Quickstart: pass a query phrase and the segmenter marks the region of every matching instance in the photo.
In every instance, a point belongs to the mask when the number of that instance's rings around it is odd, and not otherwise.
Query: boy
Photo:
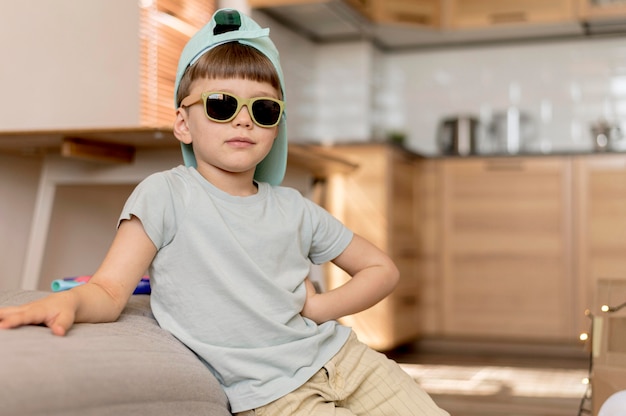
[[[358,342],[351,330],[336,323],[337,318],[366,309],[390,294],[398,279],[398,271],[389,257],[364,239],[352,233],[320,207],[302,197],[297,191],[278,186],[285,173],[287,149],[284,86],[277,50],[269,38],[269,31],[235,10],[217,10],[211,21],[190,40],[181,55],[176,80],[176,118],[173,132],[181,144],[185,165],[149,176],[133,191],[122,212],[115,238],[106,257],[88,284],[18,307],[0,309],[0,328],[44,323],[57,335],[65,335],[74,322],[106,322],[116,320],[147,268],[152,282],[151,308],[160,325],[181,340],[202,359],[223,386],[234,414],[301,415],[351,414],[386,415],[447,415],[399,367],[387,358]],[[318,295],[307,278],[310,262],[332,261],[353,276],[344,286]]]

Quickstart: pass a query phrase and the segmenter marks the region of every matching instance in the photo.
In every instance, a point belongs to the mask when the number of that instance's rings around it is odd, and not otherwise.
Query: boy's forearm
[[[391,293],[399,281],[399,271],[390,257],[371,243],[355,233],[351,241],[341,254],[334,259],[333,263],[352,277],[344,285],[322,294],[316,294],[312,291],[307,291],[307,299],[303,309],[302,315],[319,323],[360,312],[373,306]]]
[[[53,293],[45,297],[22,305],[0,308],[0,329],[10,329],[25,325],[34,325],[43,324],[49,327],[54,335],[64,336],[73,324],[79,322],[88,322],[92,323],[113,321],[117,319],[123,307],[120,302],[109,296],[106,291],[94,284],[86,284],[66,291]]]
[[[97,323],[104,322],[112,322],[117,320],[126,303],[126,300],[118,300],[110,293],[98,284],[92,282],[71,289],[67,293],[73,295],[76,308],[76,315],[75,322]]]
[[[389,295],[397,285],[398,277],[396,270],[384,270],[375,267],[361,271],[343,285],[327,292],[313,295],[307,301],[303,315],[319,323],[333,320],[365,310],[373,306]]]
[[[122,221],[114,240],[102,264],[87,283],[71,290],[75,292],[80,302],[76,314],[76,322],[111,322],[117,320],[141,278],[145,273],[156,253],[156,248],[145,232],[142,224],[138,218],[132,217],[131,219]]]

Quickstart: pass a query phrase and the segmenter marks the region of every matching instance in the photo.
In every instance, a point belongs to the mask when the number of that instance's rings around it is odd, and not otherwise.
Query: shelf
[[[121,146],[137,149],[171,148],[178,149],[179,143],[174,136],[171,129],[163,128],[149,128],[137,127],[135,128],[96,129],[76,129],[0,132],[0,153],[28,156],[42,156],[48,154],[59,154],[65,142],[79,140],[84,143],[93,143],[96,149],[101,148],[105,154],[108,146],[112,149],[117,149]],[[288,166],[306,169],[317,179],[322,179],[333,173],[346,173],[358,168],[354,163],[340,158],[321,147],[290,143],[288,150]]]
[[[35,155],[42,155],[50,153],[58,153],[65,139],[82,139],[95,142],[128,145],[138,148],[155,148],[178,147],[178,142],[174,137],[171,129],[160,128],[131,127],[127,128],[82,129],[43,130],[23,131],[10,131],[0,132],[0,153],[16,154],[28,156]]]

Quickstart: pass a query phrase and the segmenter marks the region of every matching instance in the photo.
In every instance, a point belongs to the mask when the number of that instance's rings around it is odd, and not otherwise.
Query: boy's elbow
[[[389,259],[388,272],[388,276],[387,280],[389,288],[389,293],[390,293],[395,289],[399,282],[400,278],[400,272],[398,268],[395,264],[391,259]]]

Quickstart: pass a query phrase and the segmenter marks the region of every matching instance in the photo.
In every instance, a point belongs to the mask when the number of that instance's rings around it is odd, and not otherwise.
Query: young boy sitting
[[[46,324],[55,335],[65,335],[74,322],[109,322],[117,319],[145,271],[149,270],[152,287],[151,306],[158,323],[194,351],[224,387],[233,413],[247,415],[447,415],[397,364],[359,342],[350,329],[337,323],[336,319],[371,307],[390,293],[398,281],[398,270],[388,256],[363,238],[354,234],[328,213],[292,189],[280,186],[286,167],[287,147],[284,84],[277,51],[266,30],[235,10],[217,10],[211,21],[190,40],[181,55],[175,84],[176,116],[173,132],[181,144],[185,165],[152,175],[139,184],[123,208],[115,238],[103,262],[89,283],[29,304],[0,309],[0,329],[30,324]],[[331,261],[353,277],[340,288],[318,294],[307,277],[311,262],[318,264]]]

